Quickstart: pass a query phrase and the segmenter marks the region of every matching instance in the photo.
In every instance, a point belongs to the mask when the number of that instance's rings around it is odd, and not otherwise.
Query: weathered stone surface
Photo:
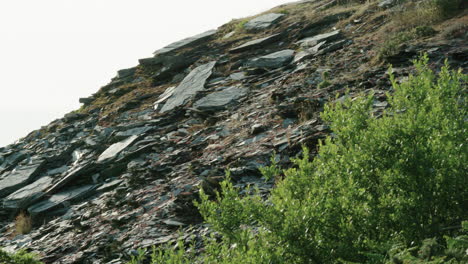
[[[212,93],[194,103],[194,108],[204,111],[214,111],[223,109],[230,104],[234,102],[241,97],[247,94],[248,89],[243,87],[231,87],[221,91]]]
[[[391,7],[397,3],[397,1],[395,0],[381,0],[378,5],[379,7],[383,8],[387,8]]]
[[[247,64],[247,66],[253,67],[257,67],[262,68],[260,67],[269,68],[278,68],[283,66],[289,63],[294,57],[294,50],[286,49],[288,50],[284,50],[273,53],[257,58],[250,60]]]
[[[272,43],[277,41],[281,38],[281,34],[275,34],[262,38],[253,40],[245,43],[237,47],[233,48],[228,51],[231,53],[235,53],[242,52],[247,50],[256,49]]]
[[[199,91],[203,90],[206,80],[210,77],[213,69],[217,61],[213,61],[206,64],[199,66],[190,72],[190,74],[175,88],[173,93],[162,108],[160,112],[166,112],[171,110],[179,106],[183,105]]]
[[[121,137],[125,138],[130,136],[141,135],[149,131],[154,129],[154,127],[150,126],[145,126],[141,127],[138,127],[129,129],[125,131],[121,131],[117,133],[116,134],[117,137]]]
[[[230,74],[229,78],[230,77],[233,80],[239,80],[237,81],[245,79],[246,75],[244,72],[237,72]]]
[[[115,143],[108,148],[98,157],[97,162],[104,162],[114,158],[122,151],[132,144],[138,137],[137,135],[134,135],[120,142]]]
[[[45,176],[22,188],[11,194],[5,198],[3,203],[4,207],[9,208],[22,208],[26,207],[32,203],[32,202],[36,201],[45,195],[45,190],[50,187],[54,179],[48,176]]]
[[[32,181],[39,171],[44,163],[45,162],[41,160],[29,165],[20,166],[6,176],[4,179],[0,180],[0,197],[3,197],[12,193],[21,188],[25,186]]]
[[[312,37],[306,38],[299,41],[296,43],[301,45],[301,47],[311,47],[315,46],[319,43],[325,41],[329,42],[332,41],[342,38],[342,36],[339,29],[331,32],[314,36]]]
[[[131,67],[133,68],[122,69],[117,72],[117,78],[121,78],[122,80],[122,78],[133,77],[133,75],[134,75],[136,71],[136,67]]]
[[[171,97],[175,90],[176,86],[170,86],[172,87],[168,87],[164,92],[164,93],[159,96],[157,101],[154,104],[154,109],[155,111],[159,111],[162,107],[165,101],[170,97]]]
[[[79,187],[65,191],[52,195],[49,199],[45,200],[33,205],[28,208],[28,212],[33,215],[42,214],[53,209],[55,209],[60,206],[63,206],[65,202],[70,202],[78,200],[92,193],[96,186],[94,185],[87,185],[85,186]]]
[[[244,28],[248,29],[249,30],[255,30],[264,29],[269,27],[278,22],[284,15],[284,14],[273,13],[269,13],[269,14],[262,15],[255,18],[245,23]]]
[[[79,98],[79,103],[81,103],[87,105],[91,103],[95,100],[94,97],[90,96],[91,97],[87,97]]]
[[[172,52],[179,49],[188,47],[193,45],[197,45],[209,39],[214,36],[217,32],[216,30],[212,30],[187,38],[181,40],[168,45],[158,50],[153,53],[155,56]]]
[[[80,176],[89,169],[93,167],[94,163],[89,162],[91,163],[86,163],[82,165],[78,165],[59,180],[58,181],[54,183],[54,185],[47,189],[46,192],[48,194],[52,194],[56,192],[73,180]]]

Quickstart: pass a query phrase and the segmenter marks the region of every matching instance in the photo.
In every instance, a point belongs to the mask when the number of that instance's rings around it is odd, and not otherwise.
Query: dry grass
[[[16,234],[28,234],[32,229],[32,219],[30,215],[25,212],[20,212],[17,216],[15,220],[15,226]]]

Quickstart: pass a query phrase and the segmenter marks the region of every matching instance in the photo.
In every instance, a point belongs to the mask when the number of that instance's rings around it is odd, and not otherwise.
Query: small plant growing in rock
[[[325,71],[321,73],[322,77],[322,82],[319,83],[318,86],[319,89],[325,88],[330,86],[331,84],[331,82],[329,80],[329,72]]]
[[[16,234],[28,234],[32,229],[32,220],[31,216],[27,213],[23,211],[16,216],[15,223]]]

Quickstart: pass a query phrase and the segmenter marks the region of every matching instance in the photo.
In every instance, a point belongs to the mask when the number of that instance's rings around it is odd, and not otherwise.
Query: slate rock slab
[[[275,34],[262,38],[253,40],[245,43],[237,47],[230,49],[229,52],[232,53],[242,52],[247,50],[256,49],[275,42],[279,40],[281,38],[281,34]]]
[[[138,135],[134,135],[120,142],[115,143],[113,144],[104,151],[98,158],[97,162],[100,163],[110,160],[114,158],[122,151],[131,145],[138,137]]]
[[[10,172],[4,179],[0,180],[0,197],[4,197],[8,195],[25,186],[31,182],[40,170],[45,161],[39,160],[33,164],[21,166],[17,167],[14,171]]]
[[[53,195],[49,199],[45,200],[33,205],[28,208],[28,212],[34,215],[42,214],[46,212],[56,208],[60,206],[64,206],[66,202],[73,202],[78,200],[91,194],[94,190],[96,186],[94,185],[86,185],[61,192]]]
[[[249,30],[256,30],[265,29],[273,25],[279,21],[284,15],[284,14],[273,13],[269,13],[261,16],[259,16],[251,20],[244,24],[244,28],[248,29]]]
[[[301,47],[305,47],[306,48],[315,46],[321,42],[326,41],[328,42],[340,39],[342,35],[339,29],[334,31],[330,32],[303,39],[295,43],[301,45]]]
[[[153,53],[156,57],[158,55],[170,53],[179,49],[184,48],[195,45],[197,45],[209,39],[214,36],[217,32],[217,30],[211,30],[200,34],[187,38],[181,40],[168,45],[158,50]]]
[[[233,103],[238,99],[243,96],[247,94],[248,89],[243,87],[230,87],[221,91],[212,93],[195,102],[193,107],[202,111],[211,111],[222,110],[227,106]]]
[[[183,105],[198,92],[204,89],[205,84],[207,80],[211,75],[214,67],[217,61],[213,61],[206,64],[199,66],[190,72],[183,80],[174,90],[172,94],[168,99],[160,111],[161,113],[169,111],[179,106]]]
[[[162,106],[163,106],[165,101],[170,97],[171,97],[176,87],[177,86],[170,86],[172,87],[168,87],[164,92],[164,93],[159,96],[157,101],[154,104],[154,110],[157,111],[161,110]]]
[[[11,194],[5,198],[3,203],[4,207],[9,208],[24,208],[41,198],[45,195],[45,190],[51,186],[53,181],[53,177],[45,176],[22,188]]]
[[[285,50],[284,50],[269,54],[268,55],[253,59],[248,62],[247,61],[247,66],[253,67],[264,68],[270,68],[272,69],[281,67],[287,64],[293,60],[295,51],[293,50],[287,49]]]
[[[121,137],[126,138],[130,136],[139,135],[141,135],[145,133],[154,129],[154,127],[150,126],[145,126],[141,127],[138,127],[129,129],[125,131],[121,131],[116,134],[117,137]]]
[[[47,195],[52,194],[56,192],[66,185],[71,181],[82,175],[89,170],[89,169],[94,167],[96,165],[92,162],[88,162],[90,163],[86,163],[79,165],[77,165],[70,170],[67,174],[54,183],[51,187],[47,189],[46,193]]]

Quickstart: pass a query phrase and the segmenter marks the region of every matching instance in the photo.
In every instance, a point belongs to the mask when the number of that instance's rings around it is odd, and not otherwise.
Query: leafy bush
[[[28,253],[25,251],[20,251],[15,254],[10,254],[0,249],[0,263],[3,264],[42,264],[42,262],[37,261],[35,255]]]
[[[429,69],[427,56],[419,61],[414,62],[417,73],[405,83],[399,84],[391,77],[395,93],[388,96],[391,107],[379,118],[372,116],[371,111],[374,100],[373,94],[327,105],[322,115],[323,119],[330,124],[334,134],[320,145],[319,155],[311,162],[308,150],[304,148],[302,158],[293,159],[295,167],[283,171],[284,179],[279,182],[266,201],[258,194],[242,197],[227,177],[213,202],[201,191],[201,202],[197,204],[204,219],[224,237],[221,242],[207,238],[204,253],[198,257],[190,256],[192,263],[382,263],[394,261],[398,263],[418,263],[442,260],[456,263],[466,249],[465,238],[460,236],[443,241],[443,236],[456,233],[448,227],[459,226],[467,217],[467,179],[466,175],[467,153],[467,115],[466,86],[467,76],[458,71],[450,71],[447,66],[443,67],[438,75]],[[276,174],[278,168],[272,168],[266,171]],[[421,245],[413,248],[419,241],[424,241]],[[176,253],[166,252],[167,257]],[[424,240],[431,237],[436,239]]]

